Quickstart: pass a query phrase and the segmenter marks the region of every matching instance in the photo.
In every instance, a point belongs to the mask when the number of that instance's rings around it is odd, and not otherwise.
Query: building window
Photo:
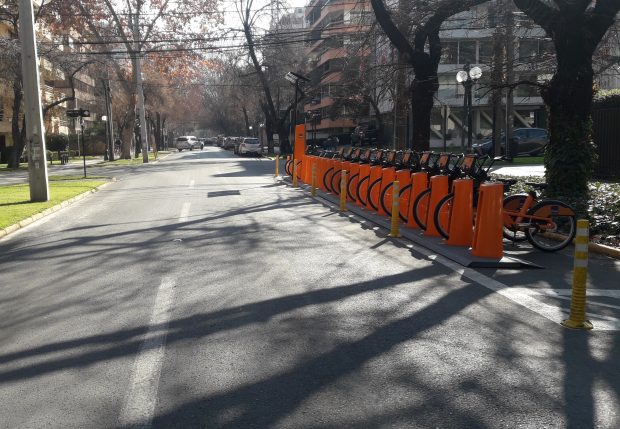
[[[479,58],[478,63],[483,64],[491,64],[493,61],[493,41],[479,41]]]
[[[447,42],[442,42],[442,54],[441,63],[446,64],[457,64],[458,60],[458,42],[452,41]]]
[[[538,40],[524,39],[525,40],[520,40],[519,45],[519,61],[526,62],[530,62],[538,57]]]
[[[459,60],[458,64],[474,64],[477,62],[476,55],[476,41],[459,41]]]

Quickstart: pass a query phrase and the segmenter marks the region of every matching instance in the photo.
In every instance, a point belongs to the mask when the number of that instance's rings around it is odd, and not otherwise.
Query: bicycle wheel
[[[380,199],[380,203],[383,210],[387,213],[388,217],[391,217],[392,213],[392,205],[390,204],[386,204],[385,198],[386,198],[388,190],[390,191],[390,195],[392,194],[391,190],[393,186],[393,182],[389,182],[386,186],[381,192]]]
[[[322,179],[324,188],[328,193],[331,189],[331,187],[328,183],[331,181],[331,177],[329,180],[328,177],[330,174],[334,169],[335,168],[331,167],[325,172]]]
[[[358,181],[358,184],[356,189],[356,193],[357,201],[360,201],[364,207],[365,205],[366,207],[367,202],[368,201],[363,199],[361,194],[360,191],[362,185],[365,181],[369,180],[369,176],[365,176],[365,177]]]
[[[340,195],[340,182],[342,175],[342,170],[336,170],[332,176],[330,182],[331,189],[334,194],[336,195]],[[337,176],[338,177],[338,181],[337,181],[335,186],[334,181],[334,180]]]
[[[543,200],[534,205],[528,212],[530,226],[525,231],[526,238],[533,246],[542,251],[557,251],[562,249],[572,242],[576,233],[576,217],[573,209],[568,205],[560,201],[554,200]]]
[[[287,160],[285,164],[285,170],[286,174],[292,176],[292,172],[291,168],[292,162],[291,160]]]
[[[504,238],[514,242],[523,242],[527,240],[527,238],[524,230],[515,225],[515,216],[513,215],[503,214],[503,227],[502,234]],[[527,195],[519,194],[517,195],[511,195],[503,199],[503,210],[518,213],[527,199]]]
[[[435,208],[433,215],[434,220],[437,230],[443,238],[448,239],[449,235],[450,224],[452,217],[452,213],[454,198],[454,193],[449,193],[440,200]]]
[[[420,193],[416,198],[413,205],[412,213],[416,222],[422,230],[426,230],[427,222],[426,223],[429,207],[431,190],[429,188]]]
[[[357,201],[355,196],[351,191],[351,186],[356,178],[359,177],[359,173],[356,173],[350,177],[349,181],[347,184],[347,195],[353,202]]]
[[[367,200],[371,207],[376,211],[378,211],[378,206],[379,202],[375,203],[372,199],[372,197],[371,193],[373,189],[376,185],[381,183],[382,178],[378,178],[368,186],[368,190],[367,192],[368,196]]]
[[[411,192],[412,185],[408,184],[401,188],[399,193],[400,201],[400,205],[399,216],[401,220],[402,221],[406,223],[408,221],[408,217],[406,215],[408,211],[408,204],[403,204],[403,195],[407,192]],[[409,201],[408,200],[409,196],[407,199],[407,203]],[[404,211],[405,215],[402,215]]]

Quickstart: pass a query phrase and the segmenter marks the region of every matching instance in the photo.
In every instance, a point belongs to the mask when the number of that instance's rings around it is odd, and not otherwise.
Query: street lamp
[[[468,149],[471,149],[472,143],[472,88],[474,84],[482,75],[482,71],[480,67],[476,67],[470,68],[470,64],[466,63],[463,70],[462,70],[457,73],[456,78],[457,82],[461,83],[465,90],[464,101],[463,128],[467,122],[468,134],[468,141],[467,145]],[[464,150],[464,135],[462,132],[461,139],[461,150]]]
[[[249,126],[248,127],[250,137],[253,137],[253,133],[252,132],[253,128],[251,125]]]
[[[293,138],[291,148],[292,146],[292,158],[294,162],[295,146],[295,127],[297,124],[297,107],[299,87],[305,83],[309,82],[310,79],[300,74],[293,72],[288,72],[285,76],[286,80],[291,83],[295,85],[295,89],[293,119],[291,126],[291,134]]]

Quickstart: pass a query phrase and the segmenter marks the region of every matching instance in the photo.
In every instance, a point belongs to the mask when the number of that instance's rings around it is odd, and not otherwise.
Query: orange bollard
[[[449,237],[446,241],[446,244],[458,246],[471,246],[473,235],[472,219],[473,219],[473,179],[455,179],[452,184],[452,188],[454,195],[449,212],[439,214],[448,218],[446,223],[442,221],[442,225],[449,225],[448,231]]]
[[[380,198],[383,191],[387,186],[388,184],[392,184],[396,179],[396,171],[395,167],[387,167],[382,169],[382,178],[380,186],[379,198],[376,200],[379,202],[378,207],[378,213],[381,215],[386,215],[387,217],[387,212],[383,209],[383,205],[381,203]],[[391,208],[392,204],[392,200],[391,195],[392,188],[390,186],[389,197],[390,198],[386,197],[386,206]]]
[[[409,204],[409,200],[411,193],[412,173],[407,169],[405,170],[400,170],[396,171],[396,179],[400,185],[401,193],[399,201],[399,208],[402,218],[407,219],[408,215],[407,211]],[[386,200],[391,203],[392,199],[391,195],[389,195],[393,189],[392,187],[386,194]]]
[[[360,164],[359,171],[358,183],[359,187],[359,196],[361,197],[356,199],[356,204],[361,207],[365,207],[364,202],[366,200],[367,196],[368,183],[370,175],[370,171],[371,167],[369,164]],[[351,190],[354,192],[357,192],[357,184],[356,188]]]
[[[436,237],[440,236],[435,224],[433,215],[438,202],[446,195],[448,194],[449,188],[449,181],[448,176],[441,175],[431,177],[430,184],[431,191],[430,193],[428,206],[426,212],[426,229],[424,235]]]
[[[374,210],[372,204],[376,205],[379,201],[380,191],[380,183],[377,183],[367,194],[366,208],[370,210]],[[382,173],[383,167],[380,165],[375,165],[370,168],[370,176],[368,183],[368,188],[373,183],[378,180],[380,181]]]
[[[503,257],[503,241],[502,232],[503,228],[502,213],[503,194],[504,186],[502,183],[493,183],[485,182],[479,187],[478,202],[471,252],[472,255],[485,258],[500,259]]]
[[[413,204],[418,195],[428,188],[428,173],[424,172],[417,172],[412,174],[411,180],[412,182],[412,187],[410,195],[409,200],[407,211],[407,226],[413,228],[420,228],[415,219],[412,213],[413,209]]]
[[[347,194],[348,201],[355,201],[356,199],[355,193],[356,189],[359,179],[360,164],[356,162],[351,162],[350,165],[348,189],[350,194],[351,195]],[[350,198],[352,194],[353,198]]]
[[[328,164],[329,160],[323,157],[319,158],[317,174],[317,187],[323,191],[325,191],[325,189],[323,185],[323,177],[327,169]]]

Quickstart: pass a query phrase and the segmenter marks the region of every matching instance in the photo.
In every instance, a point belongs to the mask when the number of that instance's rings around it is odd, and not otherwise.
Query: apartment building
[[[309,61],[309,69],[307,75],[311,80],[313,91],[310,95],[310,102],[303,107],[310,120],[310,127],[316,139],[323,139],[329,136],[349,135],[356,125],[356,118],[343,106],[334,114],[333,107],[338,97],[342,96],[340,89],[343,79],[342,71],[346,61],[353,55],[368,55],[368,52],[354,49],[360,33],[368,28],[368,24],[374,17],[369,1],[352,2],[345,0],[311,0],[305,10],[307,29],[307,40],[306,55]]]
[[[87,60],[79,57],[80,47],[73,43],[79,36],[54,35],[48,28],[37,25],[37,37],[39,44],[39,59],[41,94],[41,103],[45,106],[70,94],[70,87],[67,75],[79,67],[80,63]],[[72,149],[78,149],[77,130],[79,126],[74,120],[66,117],[66,109],[80,107],[88,109],[94,112],[103,111],[96,92],[96,81],[87,66],[74,75],[74,85],[76,93],[76,99],[72,101],[63,103],[49,110],[44,118],[45,133],[52,133],[69,135]],[[12,130],[13,106],[13,80],[11,72],[6,66],[0,76],[0,162],[6,162],[10,149],[13,145]],[[7,23],[0,21],[0,38],[9,39],[14,38],[13,33]],[[86,120],[88,125],[100,120],[100,115],[95,114]],[[10,64],[19,70],[20,64]],[[13,56],[6,61],[15,61]]]

